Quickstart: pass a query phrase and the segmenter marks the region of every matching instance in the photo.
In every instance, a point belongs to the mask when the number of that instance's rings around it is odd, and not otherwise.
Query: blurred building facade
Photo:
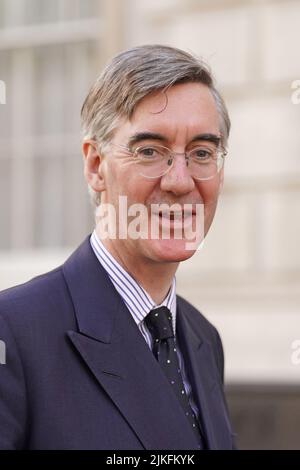
[[[300,417],[300,365],[292,362],[293,342],[300,338],[300,253],[299,246],[300,224],[299,210],[300,198],[300,106],[292,103],[292,82],[300,77],[300,66],[297,57],[297,46],[300,42],[300,0],[151,0],[0,0],[0,79],[6,82],[6,105],[0,105],[0,289],[15,284],[59,264],[92,229],[93,218],[82,173],[79,126],[80,107],[89,87],[108,57],[123,49],[143,43],[164,43],[185,49],[203,57],[211,66],[228,106],[232,121],[232,131],[225,168],[226,179],[215,221],[202,250],[181,266],[178,275],[178,290],[191,301],[218,327],[224,343],[229,401],[242,448],[300,448],[300,441],[297,437],[297,422]]]

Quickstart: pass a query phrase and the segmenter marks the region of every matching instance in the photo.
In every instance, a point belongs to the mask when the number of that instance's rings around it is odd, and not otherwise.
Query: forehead
[[[167,135],[171,139],[177,137],[183,134],[188,137],[195,133],[207,132],[208,133],[219,133],[219,116],[214,97],[208,87],[200,83],[187,83],[172,86],[165,92],[159,91],[151,93],[145,97],[138,103],[130,120],[126,121],[120,126],[118,134],[125,134],[147,130]]]

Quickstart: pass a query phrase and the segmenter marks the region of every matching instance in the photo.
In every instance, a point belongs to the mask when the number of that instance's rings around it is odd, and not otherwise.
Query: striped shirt
[[[172,319],[172,323],[174,334],[176,333],[176,280],[174,276],[171,286],[167,295],[161,304],[157,305],[150,296],[136,280],[122,267],[105,247],[94,230],[90,238],[91,246],[97,258],[107,273],[116,290],[120,295],[148,345],[151,350],[153,345],[152,337],[144,321],[149,312],[153,309],[158,307],[165,306],[171,311]],[[199,412],[191,394],[191,387],[187,377],[184,365],[183,357],[177,344],[176,348],[185,390],[194,413],[198,416]]]

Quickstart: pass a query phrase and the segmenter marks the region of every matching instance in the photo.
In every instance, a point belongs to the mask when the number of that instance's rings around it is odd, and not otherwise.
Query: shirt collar
[[[162,306],[168,307],[172,315],[172,321],[174,332],[176,331],[176,278],[174,277],[168,293],[163,301],[158,306],[141,285],[130,275],[110,253],[99,238],[95,230],[94,230],[90,238],[91,246],[97,258],[107,273],[115,288],[121,296],[137,325],[141,323],[152,309]]]

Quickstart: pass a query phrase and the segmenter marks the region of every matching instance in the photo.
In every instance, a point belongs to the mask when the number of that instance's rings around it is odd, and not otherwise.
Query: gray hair
[[[91,88],[83,104],[81,112],[81,119],[82,135],[84,139],[93,139],[97,141],[100,149],[104,151],[106,145],[111,141],[114,132],[122,119],[130,119],[138,103],[147,95],[154,91],[165,91],[173,85],[182,83],[199,82],[208,86],[215,100],[220,117],[221,146],[226,147],[230,129],[230,120],[224,100],[216,88],[211,72],[208,66],[203,60],[180,49],[162,45],[144,45],[127,50],[115,56],[106,66]],[[100,194],[89,187],[89,192],[93,205],[98,206],[100,202]]]

